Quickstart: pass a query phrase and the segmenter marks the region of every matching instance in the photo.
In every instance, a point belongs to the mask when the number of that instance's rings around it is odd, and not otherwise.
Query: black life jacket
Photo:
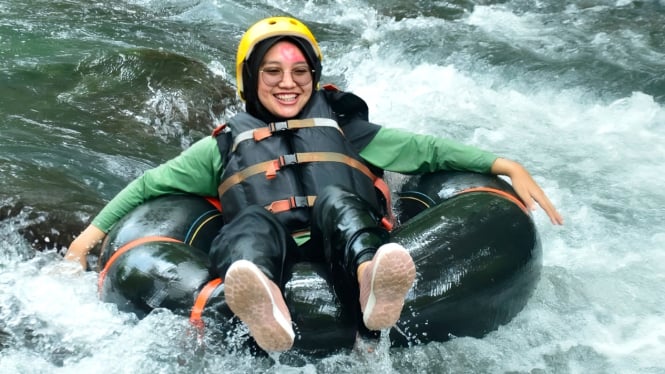
[[[390,200],[387,186],[358,154],[337,122],[350,123],[349,114],[366,116],[366,104],[354,95],[341,93],[327,87],[327,91],[315,91],[306,110],[299,119],[267,124],[246,113],[239,113],[212,134],[216,136],[223,161],[223,169],[218,190],[225,221],[229,222],[244,208],[250,205],[260,205],[270,211],[293,232],[309,229],[311,208],[321,190],[331,184],[339,185],[363,198],[375,209],[388,217]],[[346,101],[354,104],[346,114],[328,104],[331,99],[339,106]],[[390,229],[390,221],[387,217],[382,223]],[[357,112],[364,107],[365,112]],[[377,194],[377,187],[381,193]]]

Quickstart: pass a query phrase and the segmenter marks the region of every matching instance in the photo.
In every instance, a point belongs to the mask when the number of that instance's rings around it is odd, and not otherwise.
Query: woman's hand
[[[508,176],[511,180],[513,188],[517,194],[524,202],[529,210],[536,210],[536,202],[540,205],[549,217],[552,223],[556,225],[563,225],[563,218],[540,187],[535,181],[527,170],[520,164],[514,161],[498,157],[492,165],[491,170],[493,174]]]
[[[65,256],[65,260],[79,262],[84,270],[87,268],[87,263],[86,256],[95,246],[103,240],[106,235],[103,231],[92,225],[89,225],[76,239],[72,241]]]

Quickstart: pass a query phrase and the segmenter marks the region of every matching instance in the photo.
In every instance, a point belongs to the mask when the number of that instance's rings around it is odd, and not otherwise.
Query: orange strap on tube
[[[117,250],[114,253],[107,262],[98,277],[98,293],[101,293],[102,286],[105,280],[108,271],[112,265],[121,255],[130,250],[140,245],[151,242],[173,242],[182,243],[182,241],[170,237],[160,236],[146,236],[148,237],[139,238],[131,241],[122,246]]]
[[[190,322],[195,326],[201,330],[204,326],[202,319],[202,314],[206,304],[212,293],[223,281],[221,278],[215,278],[207,283],[201,290],[198,295],[192,308],[190,315]]]

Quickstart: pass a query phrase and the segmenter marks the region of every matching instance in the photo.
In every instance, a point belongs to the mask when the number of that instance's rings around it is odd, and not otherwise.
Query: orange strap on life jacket
[[[272,213],[279,213],[293,209],[298,208],[302,208],[313,207],[316,200],[316,196],[293,196],[287,199],[275,201],[264,208]]]
[[[309,119],[292,120],[277,122],[271,122],[265,127],[247,131],[252,134],[251,138],[257,142],[269,137],[276,133],[288,130],[294,130],[306,128],[321,127],[331,127],[337,129],[343,136],[343,133],[336,121],[328,118],[307,118]],[[241,132],[234,143],[233,151],[241,141],[249,139],[249,135],[245,135]]]
[[[222,210],[221,203],[218,197],[214,196],[208,196],[204,198],[219,211],[221,212]]]
[[[377,177],[371,172],[367,166],[349,156],[343,154],[332,152],[306,152],[304,153],[298,153],[280,156],[279,158],[259,163],[242,170],[226,179],[218,188],[218,194],[221,196],[231,187],[251,177],[260,173],[265,173],[268,179],[276,178],[276,173],[282,168],[286,166],[297,164],[313,162],[337,162],[346,164],[360,171],[374,181]]]
[[[322,89],[327,90],[325,91],[330,91],[337,92],[341,90],[335,85],[331,83],[327,83],[327,84],[322,85]]]
[[[218,126],[213,130],[212,135],[213,137],[217,137],[220,133],[224,132],[227,126],[227,124],[223,124]]]
[[[375,188],[379,190],[386,201],[386,216],[381,219],[381,223],[384,228],[389,231],[392,231],[397,221],[395,216],[392,210],[392,201],[391,196],[390,189],[386,182],[381,178],[375,176],[374,183]]]
[[[317,127],[329,127],[334,128],[344,135],[343,132],[335,120],[327,118],[310,118],[306,119],[301,119],[276,122],[270,122],[267,126],[256,129],[247,130],[235,136],[231,151],[235,151],[239,144],[248,140],[259,142],[274,135],[274,134],[289,130],[294,130]]]
[[[286,166],[303,163],[314,162],[337,162],[346,164],[361,172],[373,181],[374,186],[379,190],[386,200],[386,209],[388,216],[382,219],[382,225],[390,232],[395,224],[395,218],[392,212],[392,206],[390,190],[384,180],[378,177],[363,163],[353,158],[343,154],[332,152],[307,152],[284,155],[274,160],[265,161],[251,166],[227,178],[218,188],[218,192],[221,197],[228,189],[252,176],[262,173],[269,179],[275,178],[279,170]],[[275,213],[288,210],[287,206],[291,209],[297,207],[312,206],[314,202],[315,197],[308,197],[308,205],[301,206],[291,199],[282,200],[274,202],[265,208]]]

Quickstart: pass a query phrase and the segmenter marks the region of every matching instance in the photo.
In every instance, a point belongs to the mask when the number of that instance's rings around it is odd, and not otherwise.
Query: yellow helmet
[[[304,40],[308,43],[315,55],[316,61],[309,62],[316,65],[311,67],[316,70],[314,75],[320,77],[320,62],[322,59],[322,54],[319,46],[315,38],[307,26],[298,20],[290,17],[270,17],[261,20],[250,27],[241,38],[237,52],[236,67],[236,74],[237,90],[241,99],[245,100],[244,90],[243,73],[246,62],[249,58],[257,44],[266,39],[279,36],[289,36]]]

